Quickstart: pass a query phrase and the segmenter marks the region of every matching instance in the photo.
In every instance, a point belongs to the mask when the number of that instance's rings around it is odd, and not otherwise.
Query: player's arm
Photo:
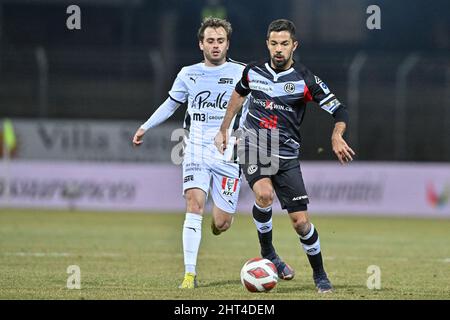
[[[345,163],[353,160],[352,155],[354,156],[355,152],[349,147],[343,137],[346,127],[346,123],[341,121],[339,122],[335,122],[335,126],[332,135],[331,139],[333,151],[336,155],[341,164]]]
[[[177,109],[181,104],[180,102],[176,101],[170,97],[166,99],[166,100],[152,115],[146,122],[139,127],[134,135],[133,139],[133,143],[136,147],[143,143],[143,138],[147,130],[151,128],[155,127],[167,120]]]
[[[219,151],[223,154],[227,147],[228,141],[228,135],[227,131],[229,128],[233,119],[242,107],[246,99],[246,97],[250,92],[247,75],[248,75],[249,65],[243,71],[242,79],[238,83],[235,88],[228,103],[227,109],[223,120],[218,133],[215,138],[215,145]]]
[[[233,119],[242,107],[246,97],[241,95],[234,90],[230,99],[228,105],[225,115],[219,130],[215,138],[215,145],[219,151],[223,154],[226,148],[228,141],[228,135],[227,131],[229,128]]]
[[[312,100],[318,103],[321,108],[329,113],[334,117],[335,123],[331,139],[332,147],[333,151],[341,164],[348,162],[353,160],[352,155],[354,156],[355,152],[350,148],[344,139],[343,136],[347,126],[349,118],[347,109],[335,96],[323,82],[321,79],[313,75],[310,71],[305,68],[303,71],[306,85],[305,92],[306,101]]]
[[[133,137],[133,143],[136,147],[143,143],[143,138],[147,130],[151,128],[155,127],[167,120],[177,109],[177,108],[187,100],[188,92],[187,87],[184,81],[183,82],[185,71],[184,67],[178,74],[169,92],[169,96],[159,107],[146,122],[139,127]]]

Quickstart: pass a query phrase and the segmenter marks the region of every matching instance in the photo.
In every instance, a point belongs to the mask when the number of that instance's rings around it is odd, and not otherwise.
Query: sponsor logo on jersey
[[[252,80],[251,82],[250,80],[249,87],[252,91],[253,90],[261,91],[267,93],[271,93],[273,90],[272,86],[268,85],[269,84],[258,83],[254,80]]]
[[[199,73],[192,72],[188,73],[185,75],[195,77],[199,77],[204,75],[204,73]]]
[[[192,119],[194,120],[192,121],[202,121],[202,122],[206,121],[206,114],[198,113],[193,113]]]
[[[203,113],[193,113],[192,116],[192,120],[194,121],[207,122],[208,124],[209,120],[214,121],[222,121],[224,117],[224,115],[210,115]]]
[[[330,91],[326,84],[324,83],[323,82],[319,77],[315,76],[314,75],[316,83],[321,87],[325,94],[329,94],[330,92]]]
[[[210,108],[219,109],[221,110],[226,109],[228,101],[225,100],[224,97],[227,92],[225,91],[222,93],[218,94],[216,98],[212,101],[209,99],[212,94],[210,91],[202,91],[197,94],[194,99],[192,104],[192,108],[197,109]]]
[[[298,196],[293,198],[292,201],[297,201],[301,200],[308,199],[308,196],[306,195],[301,195],[303,196]]]
[[[196,163],[188,163],[185,165],[185,169],[186,173],[188,171],[192,171],[197,172],[201,171],[201,167],[200,164]]]
[[[325,83],[322,82],[318,85],[321,87],[325,94],[329,94],[330,92],[329,88],[327,87]]]
[[[265,109],[273,110],[274,104],[275,103],[269,100],[266,100],[265,103]]]
[[[284,86],[284,91],[287,93],[291,94],[295,92],[295,84],[291,83],[286,83]]]
[[[269,82],[264,80],[254,79],[252,81],[253,83],[257,83],[265,85],[269,85]]]
[[[269,100],[257,99],[251,97],[253,103],[262,107],[263,107],[268,110],[279,110],[283,111],[294,112],[293,108],[290,106],[281,105]]]
[[[223,120],[224,116],[225,115],[211,115],[207,118],[210,120],[218,121],[221,120],[219,121]]]
[[[196,84],[196,82],[197,78],[198,78],[204,75],[203,73],[187,73],[187,76],[190,78],[188,79],[194,82],[194,84]]]
[[[261,118],[260,125],[261,128],[268,129],[275,129],[277,128],[278,120],[278,116],[274,115],[271,115],[267,118]]]
[[[233,84],[233,78],[220,78],[218,82],[218,84]]]
[[[223,177],[222,180],[222,194],[226,195],[227,196],[232,196],[236,191],[239,181],[239,179],[233,178]]]
[[[250,165],[247,170],[247,173],[250,175],[254,174],[257,171],[258,167],[257,165]]]
[[[186,183],[190,181],[193,181],[194,180],[194,176],[192,175],[187,175],[189,176],[185,176],[184,179],[184,183]]]

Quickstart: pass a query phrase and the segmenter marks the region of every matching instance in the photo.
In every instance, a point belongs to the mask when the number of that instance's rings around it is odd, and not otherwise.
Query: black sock
[[[261,256],[268,259],[272,259],[276,257],[275,249],[272,244],[272,211],[271,207],[262,209],[267,211],[261,211],[255,204],[253,207],[253,218],[257,228],[257,231],[261,249]]]
[[[314,255],[307,255],[309,262],[313,270],[313,274],[316,275],[322,274],[325,273],[324,267],[323,266],[323,262],[321,253],[319,252],[318,254]]]

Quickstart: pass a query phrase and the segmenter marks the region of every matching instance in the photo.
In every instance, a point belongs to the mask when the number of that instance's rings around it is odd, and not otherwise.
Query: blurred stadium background
[[[227,297],[227,292],[240,292],[239,284],[229,278],[238,274],[241,263],[258,252],[256,236],[249,215],[242,215],[243,226],[236,222],[240,235],[231,231],[223,236],[232,244],[250,243],[255,245],[239,249],[243,256],[236,258],[232,245],[227,246],[235,271],[223,274],[223,281],[206,276],[207,288],[198,296],[185,296],[167,288],[177,287],[173,275],[182,273],[181,234],[184,206],[181,194],[181,169],[170,161],[171,151],[179,140],[170,138],[173,130],[182,126],[185,108],[180,107],[168,122],[147,134],[145,144],[139,149],[132,148],[131,139],[137,127],[151,115],[165,98],[173,80],[181,67],[202,59],[195,35],[202,17],[210,14],[227,18],[234,28],[229,56],[236,60],[248,62],[266,57],[265,34],[269,22],[281,17],[293,20],[297,25],[300,47],[295,56],[323,79],[349,108],[351,120],[346,137],[358,156],[350,166],[340,167],[332,154],[329,142],[333,120],[316,106],[309,108],[303,126],[303,169],[311,202],[311,212],[324,224],[323,241],[336,242],[328,247],[333,256],[355,258],[330,260],[332,272],[342,293],[338,298],[449,298],[450,143],[450,1],[288,0],[275,2],[263,0],[234,1],[230,0],[0,0],[0,117],[2,121],[0,187],[0,256],[2,272],[0,298],[80,298],[60,290],[65,287],[65,273],[59,274],[49,266],[81,263],[81,257],[97,259],[90,270],[93,275],[105,263],[125,272],[133,262],[145,271],[141,263],[153,265],[164,262],[171,275],[160,265],[156,268],[157,282],[150,273],[139,280],[105,268],[109,280],[92,277],[86,286],[99,289],[84,293],[87,298],[250,298],[241,292]],[[367,294],[365,267],[383,261],[392,274],[388,295]],[[280,239],[279,247],[291,253],[294,260],[301,253],[284,216],[277,219],[293,238]],[[66,29],[67,7],[72,4],[81,7],[81,30]],[[381,8],[381,30],[368,30],[366,7],[375,4]],[[250,213],[252,201],[251,191],[243,187],[239,212]],[[14,270],[28,271],[38,259],[40,280],[32,280]],[[355,284],[345,272],[356,258],[361,276]],[[294,283],[280,290],[278,298],[298,298]],[[102,295],[100,287],[108,281],[120,292],[115,295]],[[390,229],[397,236],[390,249],[390,232],[375,232],[378,223]],[[205,247],[204,265],[222,263],[218,254],[209,257]],[[393,271],[403,269],[422,275],[416,278],[402,277]],[[415,253],[428,252],[423,262],[411,266]],[[157,249],[146,241],[162,242],[161,238],[173,244]],[[361,243],[360,253],[351,253],[351,240]],[[406,245],[414,246],[406,257],[396,254]],[[221,284],[228,290],[211,296],[212,288]],[[338,240],[326,232],[339,232],[352,225]],[[143,243],[141,250],[154,250],[153,255],[141,256],[137,249]],[[118,290],[126,286],[139,287],[139,291]],[[416,244],[411,234],[428,240]],[[125,246],[114,237],[133,241]],[[116,233],[101,229],[109,224]],[[139,226],[147,226],[152,238],[143,230]],[[217,250],[222,250],[224,245],[217,241]],[[149,283],[161,290],[152,291]],[[127,265],[120,257],[128,257]],[[104,212],[117,211],[113,216]]]

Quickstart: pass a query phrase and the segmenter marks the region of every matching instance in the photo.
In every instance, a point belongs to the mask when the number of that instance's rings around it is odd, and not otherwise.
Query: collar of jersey
[[[277,73],[275,72],[268,62],[266,62],[265,65],[266,69],[271,73],[274,79],[274,81],[277,81],[279,77],[286,75],[294,71],[294,69],[292,66],[287,70]]]
[[[224,61],[226,62],[218,66],[206,66],[204,61],[202,61],[201,65],[203,69],[208,70],[219,70],[225,67],[228,63],[228,61]]]

